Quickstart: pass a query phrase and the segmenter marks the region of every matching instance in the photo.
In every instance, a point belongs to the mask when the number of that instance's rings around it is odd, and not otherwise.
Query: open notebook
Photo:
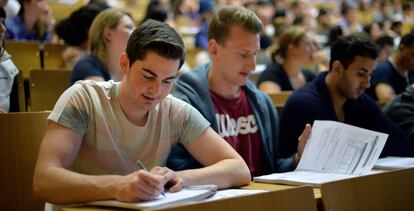
[[[313,186],[319,186],[323,183],[360,176],[361,175],[373,173],[371,170],[378,158],[385,144],[388,135],[383,133],[376,132],[334,121],[315,121],[313,125],[311,135],[306,145],[300,161],[296,169],[292,172],[278,173],[255,177],[254,180],[258,182],[287,184],[292,185],[300,185],[305,184]]]
[[[122,202],[114,200],[95,201],[86,203],[86,205],[108,206],[115,207],[134,209],[157,208],[163,207],[168,205],[177,204],[188,202],[198,201],[204,199],[213,195],[217,192],[217,185],[200,185],[198,186],[191,186],[183,188],[181,191],[173,193],[169,192],[165,192],[165,196],[160,195],[157,199],[150,201],[132,203]]]

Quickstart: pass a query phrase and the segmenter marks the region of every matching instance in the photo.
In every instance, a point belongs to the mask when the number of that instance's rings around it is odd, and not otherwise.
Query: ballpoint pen
[[[148,170],[143,163],[139,160],[137,160],[136,163],[138,165],[139,169],[141,169],[147,172],[150,172]],[[163,192],[161,192],[161,194],[164,198],[165,197],[165,193]]]

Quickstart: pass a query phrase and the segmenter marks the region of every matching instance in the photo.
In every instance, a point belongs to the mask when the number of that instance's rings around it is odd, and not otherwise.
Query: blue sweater
[[[401,75],[390,61],[387,60],[377,65],[376,69],[373,73],[371,80],[371,85],[369,89],[368,87],[367,94],[370,95],[374,100],[378,100],[378,98],[375,91],[377,85],[381,83],[383,83],[387,84],[392,87],[396,95],[399,94],[404,91],[407,86],[413,82],[412,74],[408,74],[406,77]]]
[[[327,73],[321,73],[316,79],[295,92],[290,96],[283,109],[281,121],[280,155],[285,156],[291,156],[296,150],[298,137],[304,129],[306,123],[313,123],[314,120],[331,120],[338,121],[325,80]],[[345,115],[345,123],[356,126],[372,130],[389,134],[387,141],[383,150],[380,156],[414,156],[414,144],[407,139],[402,130],[395,125],[390,119],[383,114],[375,102],[369,96],[364,93],[355,100],[348,99],[343,106]]]
[[[264,82],[268,81],[273,82],[279,85],[282,91],[292,91],[293,87],[289,79],[289,77],[281,64],[277,63],[273,63],[273,64],[267,67],[265,71],[261,74],[258,80],[257,85],[258,87]],[[301,70],[301,71],[305,78],[306,82],[307,83],[311,81],[315,78],[315,74],[308,70],[304,69]]]
[[[74,66],[72,71],[70,84],[74,84],[76,81],[80,80],[84,80],[88,77],[97,76],[101,77],[106,81],[110,80],[111,78],[108,72],[108,71],[102,62],[96,57],[92,55],[88,54],[81,58],[79,60]]]
[[[260,135],[262,144],[263,160],[263,174],[275,172],[292,171],[295,167],[293,157],[282,159],[278,156],[277,151],[279,128],[278,117],[275,109],[267,95],[257,89],[253,83],[249,81],[243,88],[244,89],[258,125]],[[218,126],[215,117],[215,109],[210,94],[208,83],[208,73],[210,64],[200,66],[193,71],[184,74],[177,79],[176,84],[176,90],[174,96],[187,102],[196,108],[211,124],[212,130],[218,131]],[[172,149],[167,162],[167,166],[175,170],[189,169],[202,167],[186,150],[180,143]]]

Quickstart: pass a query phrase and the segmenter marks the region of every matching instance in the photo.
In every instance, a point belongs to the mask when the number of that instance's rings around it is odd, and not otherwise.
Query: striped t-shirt
[[[125,175],[137,170],[136,161],[141,160],[147,167],[164,166],[169,153],[172,146],[179,142],[185,146],[209,127],[209,122],[195,109],[186,103],[170,95],[162,101],[149,113],[146,125],[141,127],[132,124],[126,117],[121,109],[118,99],[119,82],[111,82],[80,81],[63,93],[56,104],[48,119],[59,124],[72,129],[84,137],[74,164],[74,170],[80,173],[91,174],[116,174]]]

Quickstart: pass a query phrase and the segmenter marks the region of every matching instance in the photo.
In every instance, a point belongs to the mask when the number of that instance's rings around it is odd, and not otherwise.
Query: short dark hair
[[[82,7],[75,11],[68,17],[58,22],[55,26],[55,31],[58,36],[65,41],[66,44],[74,46],[81,46],[84,42],[88,40],[88,35],[90,27],[93,21],[98,14],[102,11],[100,8],[93,6],[87,6]]]
[[[260,20],[254,12],[250,10],[240,6],[222,6],[215,12],[211,20],[208,31],[208,40],[214,39],[220,43],[224,42],[229,36],[231,27],[236,26],[234,25],[240,26],[244,29],[253,34],[259,34],[262,30],[263,26]]]
[[[381,47],[385,47],[383,46],[389,45],[393,46],[394,44],[394,38],[388,35],[384,35],[382,36],[381,36],[375,40],[375,43],[379,45]]]
[[[414,43],[414,32],[409,32],[411,33],[406,34],[402,37],[399,45],[410,46]]]
[[[379,52],[379,46],[369,39],[359,34],[350,34],[352,35],[344,36],[340,37],[333,45],[331,49],[331,57],[329,67],[331,71],[334,61],[338,60],[343,66],[346,70],[349,65],[353,62],[356,56],[360,56],[367,57],[374,59],[378,58]]]
[[[182,66],[185,60],[185,49],[183,41],[179,34],[171,27],[167,24],[156,20],[148,19],[150,20],[145,21],[141,26],[134,30],[129,39],[126,50],[127,55],[131,65],[137,60],[144,60],[147,52],[151,50],[164,57],[170,59],[180,59],[179,69]]]

